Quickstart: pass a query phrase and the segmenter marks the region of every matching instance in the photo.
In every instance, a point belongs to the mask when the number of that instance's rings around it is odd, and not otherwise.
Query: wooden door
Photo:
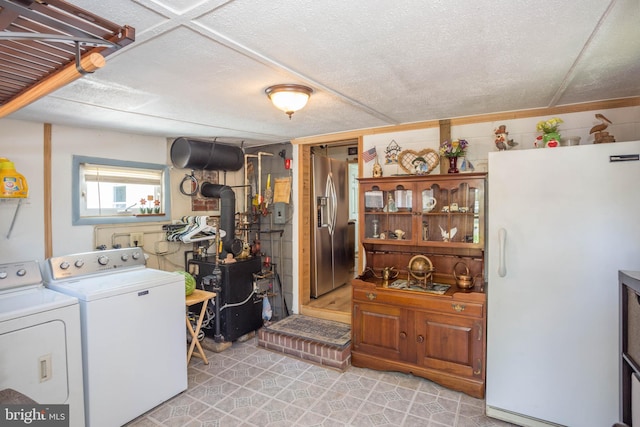
[[[354,302],[353,309],[352,336],[352,351],[361,353],[371,356],[396,361],[406,360],[408,349],[408,336],[407,323],[405,310],[395,306]]]
[[[483,378],[483,327],[482,320],[468,317],[440,314],[428,312],[416,312],[416,335],[418,362],[422,366],[466,377],[472,377]]]

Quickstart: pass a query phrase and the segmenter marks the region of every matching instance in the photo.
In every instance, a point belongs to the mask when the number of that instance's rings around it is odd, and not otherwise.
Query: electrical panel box
[[[286,213],[287,209],[286,208],[286,204],[282,202],[279,202],[274,204],[274,208],[273,213],[274,216],[273,221],[274,224],[285,224],[286,222]]]

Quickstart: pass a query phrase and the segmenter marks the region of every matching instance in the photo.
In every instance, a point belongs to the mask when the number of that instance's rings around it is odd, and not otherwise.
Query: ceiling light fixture
[[[305,106],[313,91],[310,87],[296,84],[280,84],[266,88],[265,92],[275,107],[283,111],[288,115],[290,120],[293,113],[301,109]]]

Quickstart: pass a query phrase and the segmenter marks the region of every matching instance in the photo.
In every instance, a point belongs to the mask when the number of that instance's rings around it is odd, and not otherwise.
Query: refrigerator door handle
[[[506,241],[506,237],[507,231],[503,228],[498,229],[498,250],[499,254],[498,255],[499,259],[498,270],[498,274],[501,278],[506,276],[505,249]]]
[[[327,178],[325,191],[327,198],[328,206],[328,212],[327,225],[329,230],[329,234],[333,236],[334,231],[336,223],[337,211],[337,195],[335,187],[333,180],[332,174],[329,174]]]

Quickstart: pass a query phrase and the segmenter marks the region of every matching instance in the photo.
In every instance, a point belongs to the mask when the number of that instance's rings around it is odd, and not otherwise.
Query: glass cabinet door
[[[421,210],[421,229],[419,234],[420,244],[445,244],[450,243],[473,244],[480,244],[482,240],[481,232],[480,219],[482,205],[481,198],[484,189],[480,188],[482,181],[468,180],[470,181],[434,182],[427,182],[419,184],[418,190]]]
[[[363,240],[385,240],[385,243],[393,243],[404,244],[414,240],[413,224],[413,192],[412,187],[389,183],[373,183],[361,185],[361,204],[364,218],[363,231]]]

